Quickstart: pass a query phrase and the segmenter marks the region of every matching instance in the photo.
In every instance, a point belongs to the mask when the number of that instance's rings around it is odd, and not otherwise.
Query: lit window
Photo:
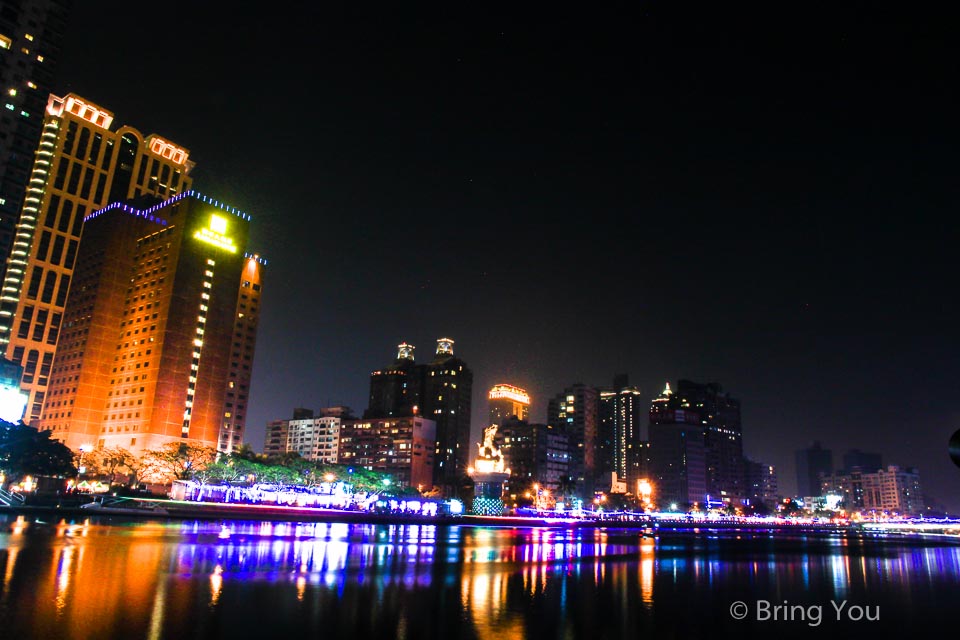
[[[12,44],[12,40],[8,37],[4,35],[0,34],[0,48],[6,49],[10,49]]]
[[[8,90],[8,94],[11,96],[16,96],[17,94],[17,90],[14,88],[12,88]]]
[[[34,39],[33,35],[28,33],[24,35],[25,39],[26,39],[29,41],[33,41]]]

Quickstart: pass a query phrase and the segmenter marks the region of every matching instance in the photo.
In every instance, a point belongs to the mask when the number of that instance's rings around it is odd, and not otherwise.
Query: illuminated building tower
[[[615,472],[620,481],[626,481],[629,487],[633,487],[638,479],[645,474],[642,455],[644,438],[641,432],[644,425],[645,404],[638,389],[629,385],[627,374],[618,374],[614,379],[613,389],[601,391],[599,397],[597,461],[597,467],[601,477],[609,477],[610,472]]]
[[[683,406],[667,384],[665,390],[652,402],[649,413],[650,473],[657,504],[661,510],[669,510],[673,504],[681,511],[691,507],[703,508],[707,499],[706,468],[704,432],[698,412]]]
[[[392,366],[371,372],[369,404],[363,416],[369,418],[406,416],[413,415],[415,407],[422,403],[423,378],[425,367],[415,365],[414,356],[415,346],[403,342],[398,347],[398,354]]]
[[[35,0],[20,2],[15,0],[0,3],[0,86],[4,108],[0,110],[0,283],[3,279],[32,166],[39,141],[47,97],[52,87],[53,75],[72,2],[65,0]]]
[[[246,214],[190,190],[146,209],[115,203],[90,215],[85,222],[73,282],[64,312],[63,330],[51,374],[49,393],[38,428],[47,429],[73,449],[92,444],[99,447],[121,447],[136,454],[173,442],[188,442],[229,450],[241,444],[261,290],[255,287],[265,262],[255,256],[245,255],[250,218]]]
[[[63,98],[50,94],[40,139],[0,298],[0,347],[8,358],[25,367],[20,387],[30,395],[24,422],[32,422],[39,417],[46,394],[58,335],[63,326],[64,305],[71,280],[84,220],[90,213],[112,203],[147,195],[170,198],[191,188],[189,152],[156,135],[145,136],[127,125],[112,132],[113,114],[71,93]]]
[[[548,401],[547,422],[562,429],[567,435],[570,449],[570,475],[576,484],[578,495],[582,498],[590,498],[594,489],[597,471],[596,462],[599,391],[595,388],[580,383],[576,383]]]
[[[437,443],[433,481],[449,495],[454,495],[461,479],[468,469],[471,449],[470,435],[471,427],[472,372],[462,360],[453,355],[454,340],[441,338],[437,340],[436,354],[424,375],[423,414],[436,422]]]
[[[512,418],[523,421],[528,420],[530,404],[530,396],[524,389],[508,384],[497,384],[488,392],[489,424],[502,425],[505,420]]]
[[[446,493],[453,495],[461,477],[468,468],[472,382],[472,373],[465,363],[453,354],[454,340],[442,338],[437,341],[436,357],[429,363],[420,365],[414,363],[414,347],[406,343],[399,344],[397,358],[390,367],[372,372],[370,380],[370,403],[363,415],[363,419],[421,416],[431,419],[436,423],[436,449],[433,469],[435,485],[444,489]]]

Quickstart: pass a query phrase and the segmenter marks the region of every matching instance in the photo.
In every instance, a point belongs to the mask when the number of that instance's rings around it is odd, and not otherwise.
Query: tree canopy
[[[27,475],[42,476],[73,476],[77,474],[72,451],[62,443],[51,438],[51,431],[39,431],[22,423],[14,424],[0,420],[0,466],[9,481],[18,481]]]

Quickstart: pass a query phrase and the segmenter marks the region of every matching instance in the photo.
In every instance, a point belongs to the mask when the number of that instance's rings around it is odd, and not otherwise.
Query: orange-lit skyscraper
[[[153,134],[145,136],[128,125],[111,131],[114,114],[72,93],[62,98],[50,94],[43,121],[42,129],[13,242],[0,298],[0,349],[8,359],[24,367],[21,387],[29,396],[24,422],[31,422],[39,418],[45,398],[59,333],[64,327],[64,308],[85,217],[108,204],[148,194],[168,199],[191,188],[189,173],[193,165],[187,150]]]
[[[64,311],[63,328],[52,368],[48,396],[38,428],[52,430],[53,436],[75,450],[82,445],[125,448],[136,454],[173,442],[191,442],[230,451],[242,442],[260,303],[263,259],[243,253],[247,243],[250,217],[191,190],[145,209],[117,202],[88,216],[76,263],[74,282]]]
[[[489,418],[489,424],[502,425],[510,416],[522,421],[528,420],[530,405],[530,396],[524,389],[508,384],[497,384],[492,387],[488,394]]]

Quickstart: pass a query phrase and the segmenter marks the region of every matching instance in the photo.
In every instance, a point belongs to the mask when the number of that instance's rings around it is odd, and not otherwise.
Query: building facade
[[[599,391],[597,454],[597,467],[600,474],[605,477],[610,477],[610,473],[616,473],[619,480],[627,483],[631,487],[644,475],[642,455],[645,436],[642,432],[646,425],[647,404],[642,398],[640,390],[630,385],[627,374],[620,374],[614,377],[613,388]]]
[[[0,296],[0,345],[7,358],[24,366],[21,387],[29,396],[25,422],[34,423],[40,416],[47,392],[58,336],[64,325],[64,310],[85,218],[109,204],[149,196],[167,199],[190,190],[192,162],[188,161],[189,151],[155,134],[145,136],[128,125],[112,131],[114,114],[72,93],[62,97],[49,95],[41,132]]]
[[[919,516],[925,509],[919,472],[916,468],[904,469],[896,465],[889,465],[886,470],[880,469],[873,473],[862,473],[863,495],[863,509],[867,511],[884,512],[891,514]]]
[[[0,283],[4,280],[14,238],[15,229],[21,213],[35,153],[39,144],[45,108],[52,84],[62,42],[73,3],[68,0],[50,0],[10,1],[0,2],[0,85],[2,89],[4,109],[0,110]]]
[[[661,509],[666,510],[675,504],[678,509],[693,508],[701,509],[708,503],[706,458],[704,432],[699,413],[679,404],[668,384],[660,396],[652,401],[649,414],[650,474],[657,505]]]
[[[82,445],[125,448],[136,454],[174,442],[188,442],[230,451],[242,443],[262,289],[254,288],[266,263],[258,256],[246,254],[250,216],[192,190],[145,209],[117,202],[88,216],[77,258],[74,281],[64,307],[63,328],[50,374],[49,393],[38,428],[51,430],[54,437],[76,450]]]
[[[575,383],[548,401],[547,422],[557,427],[567,435],[570,451],[570,475],[581,498],[587,499],[592,498],[597,478],[597,449],[599,392],[596,388],[580,383]]]
[[[565,479],[569,477],[570,456],[568,435],[562,430],[554,425],[532,423],[514,418],[507,418],[497,431],[496,442],[504,459],[505,468],[511,470],[507,490],[513,494],[523,493],[535,484],[556,493],[564,486]]]
[[[433,485],[436,438],[436,422],[420,415],[390,418],[343,419],[340,428],[338,463],[391,474],[400,487],[411,487],[424,490]]]
[[[711,501],[718,500],[726,504],[740,505],[747,496],[744,480],[744,459],[743,455],[740,402],[733,398],[716,383],[703,384],[681,379],[677,383],[677,388],[671,399],[674,408],[685,409],[688,415],[697,414],[704,432],[704,451],[706,462],[707,482],[706,491]]]
[[[296,453],[306,460],[324,464],[337,464],[339,456],[339,444],[342,421],[353,417],[348,407],[333,407],[320,410],[321,415],[316,417],[311,409],[298,408],[294,410],[292,419],[271,421],[267,425],[263,452],[267,455],[279,456],[287,453]]]

